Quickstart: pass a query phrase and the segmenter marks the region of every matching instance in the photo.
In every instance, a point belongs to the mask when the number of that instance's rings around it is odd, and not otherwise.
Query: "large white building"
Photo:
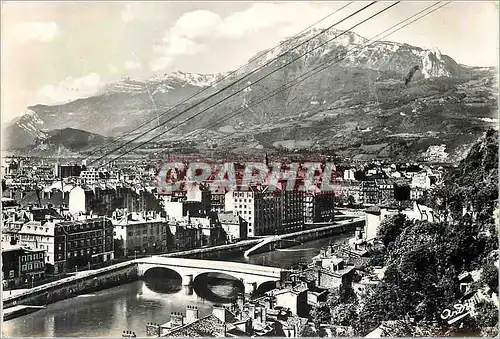
[[[282,196],[279,191],[273,189],[267,185],[242,185],[239,190],[231,191],[227,192],[225,198],[225,210],[230,211],[234,214],[243,218],[247,223],[247,233],[249,237],[256,236],[277,234],[282,225]]]
[[[411,188],[415,188],[430,189],[431,187],[431,179],[429,175],[425,172],[420,172],[422,173],[415,174],[412,178]]]
[[[100,181],[100,174],[98,171],[92,170],[88,170],[86,171],[82,171],[80,174],[80,178],[87,184],[94,184]]]
[[[92,190],[78,186],[76,186],[70,191],[69,196],[69,213],[74,214],[82,213],[85,214],[89,212],[91,208],[91,203],[93,192]]]
[[[434,222],[438,220],[432,209],[424,205],[418,204],[417,202],[413,202],[413,206],[411,209],[407,209],[400,211],[396,209],[380,208],[378,206],[374,206],[366,210],[366,220],[363,232],[363,240],[370,241],[376,238],[378,230],[382,221],[389,216],[400,214],[405,215],[407,219],[414,220]]]

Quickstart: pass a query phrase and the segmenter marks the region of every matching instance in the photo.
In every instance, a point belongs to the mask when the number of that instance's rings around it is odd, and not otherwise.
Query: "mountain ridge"
[[[347,137],[355,144],[385,143],[388,135],[396,135],[389,143],[393,146],[403,139],[402,135],[410,133],[423,136],[435,150],[451,138],[452,131],[447,135],[434,133],[425,121],[418,122],[411,119],[422,119],[416,111],[437,110],[442,103],[451,112],[436,112],[440,119],[429,116],[436,124],[452,125],[460,129],[457,134],[470,133],[475,137],[491,125],[478,119],[494,119],[493,110],[498,100],[491,89],[495,86],[492,69],[461,65],[438,50],[427,50],[407,44],[384,41],[377,42],[355,54],[350,52],[368,40],[352,32],[317,49],[339,31],[332,31],[309,41],[318,31],[311,30],[281,44],[279,48],[267,50],[257,54],[247,66],[235,74],[224,73],[207,75],[183,72],[156,75],[144,80],[123,79],[107,86],[94,96],[60,105],[37,105],[28,107],[28,113],[10,125],[10,140],[32,141],[39,136],[37,131],[49,131],[56,128],[68,127],[90,131],[109,137],[117,136],[152,119],[142,130],[152,129],[196,102],[200,101],[232,81],[246,75],[251,70],[262,69],[205,103],[158,129],[158,133],[213,104],[238,90],[242,92],[179,128],[177,133],[169,132],[159,139],[167,149],[171,138],[190,136],[188,141],[199,151],[210,149],[210,139],[228,150],[235,148],[235,142],[224,143],[224,139],[235,140],[245,149],[245,140],[255,142],[257,148],[277,148],[292,144],[288,140],[298,139],[292,147],[306,148],[315,145],[343,149],[342,139]],[[261,97],[323,63],[334,64],[329,69],[287,90],[257,106],[250,106]],[[203,95],[182,105],[170,114],[159,114],[203,89]],[[406,88],[402,85],[404,77],[414,65],[419,67],[410,85]],[[218,123],[224,115],[235,110],[243,112],[226,124]],[[301,140],[304,131],[322,135],[318,140]],[[315,48],[308,56],[280,69],[280,66]],[[455,120],[474,120],[472,129],[463,122],[448,122],[451,114]],[[343,131],[335,130],[333,115],[343,125]],[[405,120],[406,127],[397,128],[396,119]],[[275,73],[258,83],[254,83],[270,71]],[[217,87],[207,86],[227,76]],[[429,149],[419,150],[418,155],[435,152]],[[311,113],[315,108],[325,111],[324,115]],[[453,149],[458,146],[456,141],[450,141]],[[286,53],[291,47],[298,46],[296,50]],[[206,124],[216,126],[207,130]],[[275,132],[270,137],[268,130]],[[428,102],[422,102],[424,96]]]

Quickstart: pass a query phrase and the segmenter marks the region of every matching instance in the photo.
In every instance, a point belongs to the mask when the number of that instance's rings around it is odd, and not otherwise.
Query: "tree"
[[[493,292],[498,293],[498,288],[499,280],[498,275],[499,273],[497,267],[491,262],[489,262],[484,265],[482,270],[480,279],[479,281],[481,285],[485,285]]]
[[[316,337],[318,336],[316,332],[310,324],[305,324],[302,328],[300,332],[299,337]]]
[[[396,239],[401,233],[405,226],[406,221],[406,216],[403,214],[399,214],[387,217],[382,221],[378,230],[378,234],[377,235],[379,239],[383,242],[386,247],[393,243]]]
[[[448,305],[458,297],[459,285],[455,268],[449,265],[448,256],[449,249],[444,225],[425,222],[408,223],[388,250],[387,259],[387,268],[383,280],[376,288],[374,293],[368,297],[360,313],[356,329],[358,334],[365,334],[374,329],[383,321],[413,317],[417,320],[426,321],[433,321],[444,305]]]
[[[352,303],[348,304],[343,304],[337,305],[330,309],[331,317],[331,323],[335,325],[342,326],[349,326],[353,324],[353,322],[357,320],[358,316],[356,303]]]
[[[327,304],[325,303],[321,303],[321,304],[314,306],[309,315],[311,320],[317,328],[320,328],[320,325],[325,323],[329,323],[331,318],[330,310]]]
[[[498,323],[498,315],[499,309],[491,302],[481,301],[474,307],[477,313],[476,318],[478,326],[482,328],[489,327],[495,327]]]

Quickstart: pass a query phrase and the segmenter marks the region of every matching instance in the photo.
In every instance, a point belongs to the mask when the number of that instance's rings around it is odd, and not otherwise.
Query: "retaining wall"
[[[93,271],[83,273],[79,275],[59,280],[55,282],[39,286],[26,292],[11,296],[8,296],[3,299],[3,307],[6,308],[17,305],[32,305],[41,306],[74,297],[78,295],[101,290],[120,285],[138,280],[137,264],[133,261],[119,264]]]

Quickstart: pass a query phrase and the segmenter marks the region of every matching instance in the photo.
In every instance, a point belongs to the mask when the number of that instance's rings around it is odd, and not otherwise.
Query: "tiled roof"
[[[225,212],[221,212],[223,213],[218,213],[218,217],[220,222],[223,223],[230,223],[239,224],[239,217],[235,215],[230,212],[229,213]]]
[[[221,331],[221,326],[225,326],[225,324],[213,315],[209,315],[196,321],[173,330],[164,337],[221,337],[225,336],[224,331]]]

